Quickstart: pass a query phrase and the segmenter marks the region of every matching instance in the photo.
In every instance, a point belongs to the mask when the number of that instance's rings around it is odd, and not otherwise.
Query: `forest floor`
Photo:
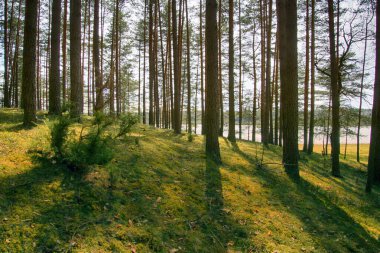
[[[204,154],[203,137],[196,135],[191,143],[186,134],[176,136],[172,131],[155,129],[138,124],[127,139],[114,141],[115,158],[106,166],[94,166],[88,172],[80,174],[72,172],[44,154],[49,148],[49,127],[42,123],[28,130],[21,127],[22,113],[15,110],[0,110],[0,252],[231,252],[380,252],[380,187],[376,185],[371,195],[365,194],[366,165],[355,162],[355,146],[349,146],[347,159],[342,159],[342,178],[333,178],[330,173],[329,159],[317,153],[310,156],[300,152],[300,181],[294,181],[287,176],[281,166],[281,147],[270,146],[262,153],[262,145],[239,140],[234,146],[224,138],[220,139],[223,164],[218,166],[207,160]],[[364,163],[369,145],[362,145]],[[264,164],[259,166],[262,154]]]

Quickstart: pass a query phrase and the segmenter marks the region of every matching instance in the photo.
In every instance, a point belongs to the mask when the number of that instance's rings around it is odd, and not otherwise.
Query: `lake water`
[[[360,144],[369,144],[370,142],[370,132],[371,128],[369,127],[362,127],[361,130]],[[251,133],[252,135],[252,126],[247,125],[243,125],[242,128],[242,139],[247,140],[252,140]],[[317,134],[316,134],[314,139],[314,143],[317,144],[323,144],[323,137],[326,141],[326,139],[325,135]],[[352,136],[349,135],[347,139],[347,143],[350,144],[356,144],[356,135]],[[299,144],[303,144],[303,129],[299,130]],[[260,129],[256,129],[256,140],[260,142],[261,138]],[[341,144],[344,144],[346,140],[345,141],[346,138],[344,134],[345,133],[343,129],[341,131]],[[228,135],[228,126],[224,126],[224,136],[227,137]],[[236,138],[240,137],[239,136],[239,128],[237,124],[236,126]],[[197,134],[201,134],[201,125],[197,125]],[[356,133],[357,129],[355,128],[351,128],[350,130]],[[321,132],[319,128],[316,128],[315,132]],[[186,127],[187,126],[183,126],[183,131]],[[330,132],[331,134],[331,130],[330,128]]]

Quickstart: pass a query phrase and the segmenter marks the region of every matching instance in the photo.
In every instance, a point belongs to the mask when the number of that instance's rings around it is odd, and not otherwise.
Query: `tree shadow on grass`
[[[205,217],[202,220],[203,223],[202,228],[203,232],[209,239],[210,245],[209,252],[226,252],[230,245],[241,250],[247,251],[254,248],[248,243],[247,239],[248,235],[247,231],[232,218],[229,214],[225,212],[222,185],[222,178],[219,165],[209,158],[206,158],[205,179],[206,186],[205,191],[207,212]]]
[[[22,130],[28,130],[33,128],[43,121],[40,120],[42,119],[37,119],[37,122],[35,122],[29,126],[24,126],[23,123],[23,114],[21,110],[15,109],[6,109],[2,108],[0,111],[0,132],[18,132]]]
[[[6,221],[0,228],[0,241],[9,241],[9,244],[0,245],[0,251],[13,252],[21,246],[25,252],[35,251],[40,252],[65,252],[70,251],[77,246],[78,238],[83,238],[84,235],[95,236],[94,231],[95,226],[101,226],[109,224],[114,214],[112,207],[116,200],[111,198],[108,189],[94,186],[84,179],[86,173],[74,173],[68,170],[65,166],[55,162],[51,157],[33,154],[33,168],[22,174],[0,178],[1,199],[0,208],[0,217],[2,221]]]
[[[277,174],[274,170],[262,165],[262,169],[254,170],[254,176],[260,177],[266,184],[269,189],[271,200],[280,202],[285,211],[295,216],[303,223],[304,231],[310,234],[318,247],[323,249],[328,252],[377,252],[380,246],[380,242],[374,238],[344,210],[331,201],[326,192],[302,178],[297,180]],[[238,147],[233,150],[255,166],[255,160],[250,155],[243,152]]]

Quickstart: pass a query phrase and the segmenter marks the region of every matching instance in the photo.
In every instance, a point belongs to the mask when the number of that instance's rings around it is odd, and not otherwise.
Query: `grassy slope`
[[[202,136],[196,136],[193,142],[189,143],[186,136],[177,136],[166,130],[156,130],[143,126],[136,127],[132,137],[113,143],[117,155],[108,166],[92,168],[88,174],[78,175],[69,172],[49,158],[40,154],[48,148],[48,127],[42,124],[30,130],[24,130],[20,127],[21,113],[11,110],[1,110],[0,115],[0,252],[60,251],[89,252],[131,252],[132,248],[139,252],[238,252],[329,252],[380,252],[380,188],[376,186],[373,194],[369,196],[364,193],[365,179],[365,166],[354,162],[354,146],[350,146],[348,159],[342,161],[342,179],[332,178],[329,172],[329,161],[317,154],[307,156],[301,153],[301,181],[297,183],[290,180],[279,165],[257,166],[257,157],[261,157],[261,145],[247,142],[239,142],[233,146],[224,139],[220,139],[224,164],[219,167],[206,160],[203,153]],[[264,163],[280,163],[281,148],[271,146],[264,154]]]

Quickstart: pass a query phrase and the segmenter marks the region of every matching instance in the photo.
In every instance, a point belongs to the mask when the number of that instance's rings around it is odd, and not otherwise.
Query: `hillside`
[[[218,166],[206,160],[203,149],[203,136],[195,136],[193,141],[189,143],[187,135],[175,135],[169,130],[160,130],[141,125],[136,126],[128,138],[114,141],[115,157],[108,165],[91,167],[88,172],[80,174],[71,172],[46,153],[49,148],[49,128],[44,122],[29,130],[21,128],[22,113],[14,110],[0,110],[0,252],[226,252],[380,252],[380,187],[376,186],[371,195],[365,194],[366,165],[354,162],[354,146],[349,147],[347,160],[342,159],[342,178],[330,177],[329,159],[318,154],[308,156],[301,153],[301,181],[293,181],[285,174],[281,165],[281,151],[279,147],[271,146],[263,152],[260,144],[240,141],[234,146],[224,138],[220,139],[223,165]],[[363,152],[368,151],[368,146],[364,146]]]

